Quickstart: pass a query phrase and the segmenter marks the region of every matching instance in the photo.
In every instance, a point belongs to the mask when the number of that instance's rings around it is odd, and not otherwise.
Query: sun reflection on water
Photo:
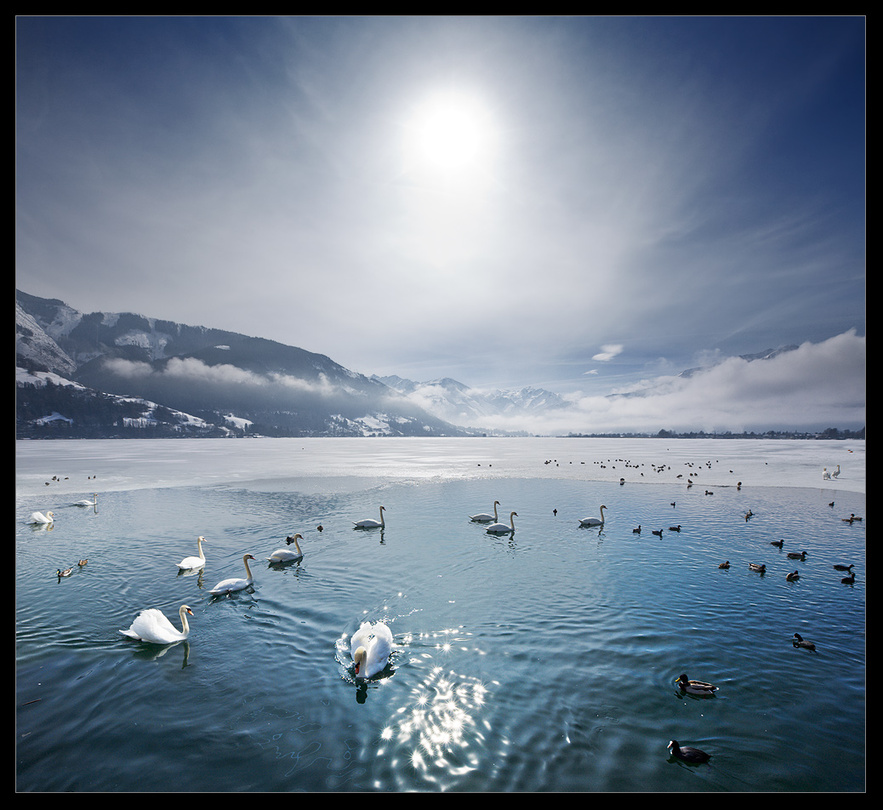
[[[389,756],[393,770],[397,771],[402,766],[409,766],[410,773],[443,789],[450,787],[451,778],[459,778],[478,769],[485,746],[489,727],[482,711],[489,698],[489,687],[477,677],[460,674],[437,663],[429,669],[425,678],[411,689],[404,705],[397,710],[391,720],[381,731],[378,755]],[[447,655],[458,648],[452,637],[458,630],[440,632],[434,646],[438,654]]]

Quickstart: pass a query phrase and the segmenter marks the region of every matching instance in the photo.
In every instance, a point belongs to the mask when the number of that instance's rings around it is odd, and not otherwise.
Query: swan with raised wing
[[[388,664],[390,655],[393,649],[393,636],[386,623],[378,622],[373,625],[369,622],[363,622],[351,639],[351,654],[354,664],[355,675],[359,679],[370,679],[385,669]]]
[[[601,505],[599,510],[601,515],[600,519],[592,517],[593,518],[584,518],[580,520],[580,526],[600,526],[605,524],[605,517],[604,512],[607,507],[603,505]]]
[[[486,528],[487,533],[501,534],[506,533],[514,533],[515,529],[514,522],[514,517],[517,516],[517,512],[513,511],[510,514],[510,524],[508,525],[497,521]]]
[[[498,514],[498,506],[500,502],[495,500],[493,506],[494,512],[493,516],[487,513],[480,513],[470,516],[470,520],[476,522],[498,522],[499,519]]]
[[[384,516],[385,507],[380,505],[380,519],[379,521],[372,519],[365,519],[358,522],[354,522],[354,529],[383,528],[385,527]]]
[[[250,554],[243,555],[243,561],[246,572],[246,578],[234,578],[226,579],[220,582],[208,592],[214,595],[228,594],[244,590],[253,584],[254,580],[248,564],[248,560],[255,560],[254,556]]]
[[[182,605],[179,610],[179,616],[183,627],[179,631],[160,610],[152,608],[141,611],[127,630],[119,630],[120,633],[130,638],[140,641],[158,644],[172,644],[185,640],[189,635],[190,629],[186,615],[193,615],[192,610],[186,605]]]
[[[297,533],[292,536],[286,537],[286,543],[290,545],[293,542],[297,550],[295,551],[285,548],[281,548],[276,550],[267,558],[270,563],[286,563],[303,559],[303,555],[297,539],[303,539],[301,534]]]
[[[207,542],[203,536],[197,537],[198,549],[198,556],[188,556],[182,559],[176,566],[181,570],[192,570],[200,568],[204,566],[206,561],[202,546],[203,542]]]

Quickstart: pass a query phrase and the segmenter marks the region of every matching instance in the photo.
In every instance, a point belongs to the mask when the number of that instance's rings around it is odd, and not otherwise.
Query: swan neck
[[[253,578],[249,567],[247,555],[243,560],[245,567],[247,578],[247,580],[252,581]]]
[[[297,550],[297,553],[302,556],[302,552],[298,542],[298,535],[296,535],[292,538]]]
[[[179,610],[179,615],[182,625],[182,635],[186,636],[189,635],[189,624],[187,618],[187,611],[185,606],[182,606]]]

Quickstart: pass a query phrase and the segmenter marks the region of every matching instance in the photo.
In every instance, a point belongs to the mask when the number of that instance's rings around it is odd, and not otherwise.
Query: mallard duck
[[[729,569],[730,567],[730,562],[728,561],[722,562],[724,563],[719,564],[719,569]]]
[[[68,577],[72,574],[73,568],[63,569],[65,570],[58,569],[56,574],[59,578],[64,577]]]
[[[793,637],[794,638],[793,645],[796,648],[801,648],[809,650],[815,650],[816,648],[814,643],[809,641],[804,640],[799,633],[795,633]]]
[[[714,692],[718,691],[718,687],[706,682],[689,679],[686,674],[681,674],[677,680],[677,683],[681,690],[693,695],[702,696],[712,696]]]
[[[800,552],[789,552],[787,555],[788,558],[793,559],[805,560],[806,558],[807,552],[804,551]]]
[[[786,581],[797,581],[800,577],[799,573],[796,569],[795,571],[787,574],[786,577]]]
[[[642,529],[640,523],[637,527],[632,530],[633,533],[640,534]]]
[[[82,560],[78,560],[78,566],[81,567],[85,566],[88,562],[88,559],[80,559]]]
[[[671,526],[669,527],[669,531],[676,532],[680,532],[681,530],[681,525],[679,524],[676,526]]]
[[[761,573],[766,573],[766,568],[764,564],[749,563],[749,569]]]
[[[833,567],[836,570],[850,572],[851,574],[854,564],[846,565],[838,564],[834,564]]]
[[[847,576],[842,578],[841,581],[844,584],[853,584],[855,580],[855,573],[851,573]]]
[[[663,530],[652,530],[652,534],[657,536],[661,538],[663,534]]]
[[[688,746],[681,747],[677,740],[671,740],[667,747],[670,749],[673,756],[683,761],[690,763],[705,763],[710,759],[710,755],[703,751],[697,748]]]
[[[784,540],[780,540],[778,541],[772,541],[771,540],[770,545],[780,548],[782,548],[784,543]]]

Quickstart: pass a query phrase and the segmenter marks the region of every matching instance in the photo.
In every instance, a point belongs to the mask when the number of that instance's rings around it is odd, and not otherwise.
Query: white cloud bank
[[[737,357],[731,357],[689,376],[659,377],[607,395],[575,395],[568,397],[569,408],[543,416],[541,420],[514,418],[505,420],[500,428],[548,434],[614,432],[657,432],[661,429],[680,431],[719,431],[814,430],[828,427],[857,428],[865,425],[866,384],[865,380],[866,340],[850,330],[820,343],[804,343],[796,349],[768,360],[747,361]]]

